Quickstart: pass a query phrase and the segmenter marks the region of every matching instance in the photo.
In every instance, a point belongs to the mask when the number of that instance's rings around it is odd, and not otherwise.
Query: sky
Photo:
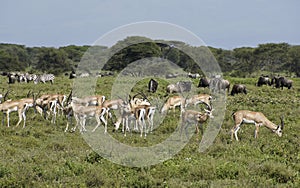
[[[202,39],[207,46],[226,49],[232,49],[240,47],[254,47],[259,44],[268,43],[275,43],[286,42],[293,45],[300,45],[300,36],[299,32],[300,28],[300,0],[201,0],[25,0],[0,0],[0,43],[9,43],[26,45],[30,47],[35,46],[59,47],[70,45],[91,45],[100,37],[121,26],[137,22],[150,21],[154,21],[165,22],[183,27]]]

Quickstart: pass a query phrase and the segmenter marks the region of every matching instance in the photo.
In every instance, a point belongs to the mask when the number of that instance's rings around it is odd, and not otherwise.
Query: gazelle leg
[[[113,125],[115,125],[115,128],[117,131],[122,121],[122,117],[120,117],[122,116],[118,117],[117,122]]]
[[[238,142],[239,140],[237,135],[239,128],[240,130],[240,125],[238,125],[238,126],[234,131],[235,137]]]
[[[9,116],[9,112],[7,112],[7,127],[11,126],[10,125],[9,120],[10,122]]]
[[[26,117],[25,110],[22,114],[24,123],[23,126],[24,129],[26,125],[25,126],[26,122]]]
[[[189,123],[187,123],[185,127],[184,126],[186,138],[189,139],[189,135],[188,131]]]
[[[19,120],[16,126],[17,127],[18,127],[22,120],[22,111],[20,109],[18,112]]]
[[[96,116],[97,125],[95,127],[92,131],[92,132],[96,132],[95,131],[101,124],[101,122],[100,117]]]
[[[196,125],[196,134],[199,134],[199,127],[197,126],[199,126],[197,122]]]
[[[201,123],[199,124],[201,133],[203,136],[204,129],[203,128],[203,124]]]
[[[104,117],[104,116],[101,115],[100,119],[101,119],[105,126],[105,133],[107,133],[107,122]]]
[[[255,133],[254,137],[257,138],[258,137],[259,127],[260,125],[256,123],[255,124],[255,128],[256,126]]]
[[[122,132],[123,134],[125,130],[126,132],[125,127],[126,120],[124,116],[122,119]],[[126,136],[126,133],[125,134]]]
[[[5,116],[3,112],[2,123],[3,127],[4,126],[4,122]]]
[[[86,127],[85,129],[86,122],[86,118],[88,117],[85,116],[81,117],[82,119],[81,123],[82,121],[81,126],[81,131],[79,132],[86,132]]]
[[[66,127],[64,132],[67,132],[68,130],[69,124],[69,120],[67,120],[67,122]]]

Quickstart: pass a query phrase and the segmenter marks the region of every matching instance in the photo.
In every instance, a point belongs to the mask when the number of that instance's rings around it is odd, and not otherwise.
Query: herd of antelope
[[[109,119],[113,119],[112,111],[116,111],[119,114],[115,122],[113,122],[114,130],[118,130],[122,124],[122,131],[125,137],[127,132],[135,131],[139,132],[141,137],[145,136],[153,131],[154,116],[157,111],[158,106],[152,105],[144,93],[140,92],[132,97],[130,95],[126,100],[119,97],[118,99],[108,99],[103,95],[88,96],[80,98],[72,96],[72,90],[69,95],[59,94],[46,94],[40,95],[40,93],[36,94],[29,92],[26,98],[15,100],[7,100],[8,92],[4,94],[0,94],[0,109],[3,114],[3,125],[6,113],[7,127],[10,127],[10,112],[17,112],[19,119],[16,125],[17,127],[23,120],[23,127],[26,127],[26,113],[28,109],[33,108],[35,113],[38,113],[47,120],[51,118],[51,123],[56,123],[57,115],[62,115],[67,118],[65,132],[74,132],[77,128],[82,133],[87,132],[86,125],[87,119],[91,117],[95,118],[97,123],[92,130],[93,133],[102,123],[104,126],[104,133],[107,133],[107,128]],[[171,109],[175,115],[175,107],[180,107],[181,134],[184,130],[187,135],[187,129],[191,124],[195,124],[197,134],[200,128],[203,134],[203,128],[202,124],[212,117],[213,119],[212,96],[208,94],[199,94],[189,97],[184,97],[180,95],[169,96],[159,111],[160,114],[168,113]],[[231,139],[239,140],[237,134],[240,128],[243,123],[250,123],[255,125],[255,138],[258,136],[259,126],[265,126],[281,137],[284,125],[283,118],[281,118],[281,125],[277,125],[268,120],[263,113],[244,110],[240,110],[232,114],[234,122],[234,126],[231,130]],[[188,106],[196,106],[200,104],[206,105],[203,111],[187,109]],[[217,83],[218,87],[222,87],[223,89],[227,89],[226,84],[230,84],[227,80],[220,79],[221,83]],[[155,85],[157,89],[158,83],[151,78],[152,83],[148,85],[149,87]],[[69,128],[72,121],[73,116],[76,122],[71,129]],[[155,91],[149,88],[149,91],[156,92]],[[131,125],[134,120],[133,128]]]
[[[10,112],[18,112],[19,118],[16,127],[23,121],[23,129],[26,125],[26,113],[28,109],[33,108],[35,112],[40,114],[45,119],[50,119],[51,123],[55,124],[56,122],[57,115],[64,115],[68,120],[66,125],[65,132],[69,131],[74,132],[78,128],[81,133],[87,131],[86,126],[86,122],[89,117],[94,117],[97,123],[91,132],[93,132],[102,124],[104,124],[104,133],[108,132],[107,131],[108,118],[112,118],[112,111],[117,110],[120,115],[114,123],[114,130],[118,130],[121,124],[124,135],[126,137],[126,132],[131,131],[131,121],[134,121],[133,131],[140,132],[140,136],[146,137],[148,133],[153,131],[153,120],[157,107],[151,104],[144,93],[140,92],[132,97],[129,94],[129,99],[125,100],[120,98],[116,99],[108,99],[103,95],[88,96],[86,97],[80,98],[73,96],[71,92],[68,97],[63,94],[42,94],[44,95],[29,93],[27,94],[27,98],[23,98],[18,100],[6,100],[8,93],[7,91],[3,96],[0,95],[1,100],[0,109],[7,117],[7,127],[10,127]],[[175,96],[169,97],[160,111],[162,114],[167,112],[171,109],[175,110],[176,105],[181,107],[182,126],[182,130],[187,128],[190,123],[202,123],[206,121],[208,117],[212,117],[211,112],[212,111],[211,102],[212,97],[207,94],[200,94],[187,98],[180,96]],[[192,110],[184,110],[189,105],[196,105],[202,103],[206,105],[208,109],[205,113]],[[68,128],[73,116],[77,123],[70,129]]]

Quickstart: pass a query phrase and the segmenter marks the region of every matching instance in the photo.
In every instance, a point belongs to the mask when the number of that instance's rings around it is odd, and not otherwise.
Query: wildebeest
[[[199,82],[198,87],[205,87],[203,88],[208,87],[209,87],[209,84],[210,80],[206,77],[202,77],[204,78],[200,78]]]
[[[154,93],[156,92],[158,86],[158,82],[153,79],[150,79],[149,83],[148,84],[148,91]]]
[[[16,74],[14,73],[9,73],[7,74],[8,80],[8,84],[14,84],[17,79]]]
[[[271,85],[271,81],[269,77],[267,76],[262,76],[264,75],[260,76],[258,80],[257,85],[259,87],[263,85],[269,85],[270,86]]]
[[[229,92],[230,86],[230,82],[227,80],[217,77],[210,80],[212,81],[209,82],[209,86],[213,92],[219,92],[223,90],[224,92],[227,88],[228,94]]]
[[[173,93],[188,92],[192,89],[191,88],[192,83],[188,81],[180,81],[175,84],[171,84],[167,86],[167,93]]]
[[[70,73],[69,78],[69,79],[73,79],[76,78],[76,74],[74,70]]]
[[[242,93],[247,94],[246,86],[241,84],[235,84],[235,86],[234,84],[231,92],[231,95],[234,96],[235,94]]]
[[[288,79],[284,77],[273,77],[272,80],[271,84],[275,84],[276,89],[277,88],[280,88],[280,86],[282,90],[284,88],[282,87],[287,87],[289,89],[292,87],[293,83],[293,81]]]
[[[26,78],[24,73],[17,73],[16,76],[18,82],[27,82]]]

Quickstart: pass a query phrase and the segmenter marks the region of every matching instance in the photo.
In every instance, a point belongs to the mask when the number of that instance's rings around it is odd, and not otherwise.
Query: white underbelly
[[[243,123],[254,124],[255,124],[255,121],[254,120],[250,120],[243,118]]]

